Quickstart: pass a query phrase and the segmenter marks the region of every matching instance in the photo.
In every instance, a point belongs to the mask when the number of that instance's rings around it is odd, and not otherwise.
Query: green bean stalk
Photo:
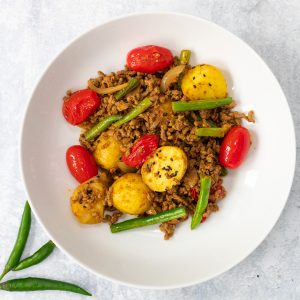
[[[233,101],[232,98],[224,98],[222,99],[208,99],[191,101],[185,102],[187,101],[180,101],[172,102],[172,108],[174,112],[194,111],[195,110],[213,109],[215,108],[224,106],[229,104]]]
[[[202,176],[200,180],[200,191],[199,195],[198,200],[194,214],[192,218],[191,227],[191,229],[194,229],[199,226],[200,223],[202,219],[202,217],[207,207],[208,203],[209,193],[210,195],[211,177],[209,176]]]
[[[85,138],[89,141],[97,137],[98,136],[104,131],[112,124],[121,119],[122,119],[122,116],[120,115],[112,115],[102,120],[97,124],[93,127],[84,133]]]
[[[76,285],[71,283],[54,280],[47,279],[43,278],[28,277],[28,278],[13,279],[2,283],[0,283],[0,290],[15,292],[30,291],[51,290],[55,290],[66,291],[80,294],[88,296],[93,296],[89,292],[80,287]]]
[[[189,64],[190,59],[191,55],[191,50],[189,50],[183,49],[185,50],[181,50],[180,57],[180,62],[181,64],[185,64],[185,65]]]
[[[147,97],[148,98],[143,99],[139,104],[130,111],[121,119],[115,123],[114,122],[114,126],[119,127],[125,123],[129,122],[130,121],[135,118],[142,113],[152,105],[152,104],[151,100]]]
[[[39,249],[32,255],[19,262],[16,267],[13,268],[13,271],[17,271],[22,270],[26,268],[30,267],[39,263],[46,259],[53,251],[55,247],[55,244],[50,240]]]
[[[130,92],[136,88],[139,84],[139,80],[136,78],[132,78],[128,81],[128,85],[124,88],[115,94],[116,101],[117,100],[119,100],[125,96]]]
[[[186,208],[184,207],[180,207],[166,211],[162,212],[152,216],[142,217],[131,219],[126,221],[113,224],[110,226],[111,230],[112,233],[116,233],[122,231],[137,228],[146,226],[160,223],[183,217],[187,216]]]
[[[26,202],[23,213],[21,222],[19,228],[18,235],[14,246],[12,250],[9,258],[0,277],[0,281],[6,274],[16,266],[19,262],[27,241],[30,230],[31,222],[31,210],[28,202]]]
[[[220,137],[218,138],[224,137],[224,132],[223,128],[197,128],[196,131],[196,135],[202,137]]]

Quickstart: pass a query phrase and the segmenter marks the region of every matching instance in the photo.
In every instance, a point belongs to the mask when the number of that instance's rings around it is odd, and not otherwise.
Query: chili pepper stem
[[[0,290],[9,290],[8,287],[7,282],[2,282],[4,283],[0,283]]]
[[[4,268],[4,270],[0,276],[0,282],[2,280],[5,275],[9,272],[9,270],[5,270]]]

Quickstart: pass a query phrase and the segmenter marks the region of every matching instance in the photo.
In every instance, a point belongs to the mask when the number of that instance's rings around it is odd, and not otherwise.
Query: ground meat
[[[216,126],[228,131],[232,126],[240,125],[243,119],[255,123],[253,110],[246,114],[233,110],[236,105],[235,101],[224,107],[208,110],[196,111],[174,114],[170,105],[170,101],[186,100],[177,84],[172,84],[165,94],[161,93],[160,86],[164,72],[149,74],[132,71],[125,69],[108,75],[98,71],[98,77],[91,80],[96,87],[103,88],[114,86],[125,83],[133,77],[138,78],[140,82],[139,86],[119,101],[115,99],[114,95],[101,95],[101,107],[86,121],[79,126],[87,130],[111,114],[125,114],[145,97],[149,97],[153,105],[147,110],[136,118],[118,128],[111,127],[110,131],[121,143],[121,148],[124,153],[129,150],[137,139],[146,134],[153,133],[160,136],[160,146],[170,145],[179,147],[184,150],[188,158],[188,169],[181,183],[170,190],[162,193],[154,192],[152,206],[144,215],[152,215],[181,206],[186,206],[189,213],[193,215],[197,201],[191,197],[190,191],[192,187],[199,193],[199,177],[208,174],[212,179],[212,185],[207,208],[202,221],[206,219],[211,213],[218,210],[217,202],[225,197],[226,191],[222,184],[221,169],[218,159],[220,148],[220,139],[207,137],[198,138],[195,133],[195,128]],[[104,222],[115,223],[122,214],[114,209],[109,192],[105,201],[105,207],[110,213],[104,217]],[[165,233],[165,239],[169,239],[174,233],[177,224],[185,220],[186,219],[175,220],[161,224],[160,229]],[[95,149],[96,141],[86,141],[82,133],[79,142],[91,152]],[[115,169],[110,172],[115,181],[122,173],[119,169]],[[175,64],[179,63],[176,58]]]

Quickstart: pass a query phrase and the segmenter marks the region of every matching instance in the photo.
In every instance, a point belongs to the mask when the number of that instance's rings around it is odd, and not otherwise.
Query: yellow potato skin
[[[143,165],[141,171],[142,178],[145,183],[152,191],[163,192],[170,189],[174,186],[179,184],[186,172],[188,163],[186,155],[183,150],[178,147],[172,146],[164,146],[157,149],[147,160]]]
[[[212,99],[225,98],[227,95],[227,86],[226,81],[223,75],[219,69],[214,66],[206,64],[198,65],[189,70],[183,77],[181,86],[183,94],[190,100]]]
[[[116,180],[111,187],[111,194],[113,205],[116,208],[121,212],[133,215],[137,215],[142,214],[148,210],[151,206],[152,202],[150,195],[151,191],[143,181],[141,175],[134,173],[127,173],[121,177]]]
[[[114,136],[110,135],[106,132],[105,131],[98,139],[96,148],[93,154],[97,164],[103,168],[107,170],[109,170],[117,167],[121,157],[122,157],[121,146],[121,145],[120,141],[115,138]]]
[[[85,224],[93,224],[100,223],[104,215],[104,200],[108,190],[107,186],[106,181],[102,180],[101,176],[95,176],[89,180],[79,185],[74,191],[72,196],[70,200],[71,208],[72,212],[77,218],[80,223]],[[93,196],[93,201],[90,201],[91,198],[87,199],[88,197],[88,191],[92,191],[89,193]]]

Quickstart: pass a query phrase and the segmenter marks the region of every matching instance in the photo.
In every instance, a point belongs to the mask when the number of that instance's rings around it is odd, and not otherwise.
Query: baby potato
[[[104,214],[104,202],[105,196],[108,190],[107,186],[105,182],[101,180],[100,176],[96,176],[83,183],[76,188],[70,200],[71,204],[71,208],[73,213],[77,218],[80,223],[85,224],[93,224],[101,222]]]
[[[94,152],[94,157],[96,161],[96,163],[106,170],[109,170],[117,167],[119,161],[122,156],[121,148],[121,144],[119,140],[107,132],[104,132],[98,139],[96,148]]]
[[[152,191],[163,192],[170,189],[174,186],[179,184],[185,173],[187,169],[187,157],[183,150],[177,147],[173,146],[164,146],[157,149],[146,161],[143,165],[141,171],[142,179]]]
[[[225,98],[227,95],[227,85],[224,77],[219,69],[214,66],[206,64],[198,65],[189,70],[183,77],[181,86],[183,94],[190,100],[210,99],[221,98]]]
[[[133,215],[137,215],[142,214],[150,208],[152,203],[151,192],[147,185],[143,181],[141,175],[134,173],[127,173],[121,177],[116,180],[111,187],[111,194],[113,206],[122,212]]]

